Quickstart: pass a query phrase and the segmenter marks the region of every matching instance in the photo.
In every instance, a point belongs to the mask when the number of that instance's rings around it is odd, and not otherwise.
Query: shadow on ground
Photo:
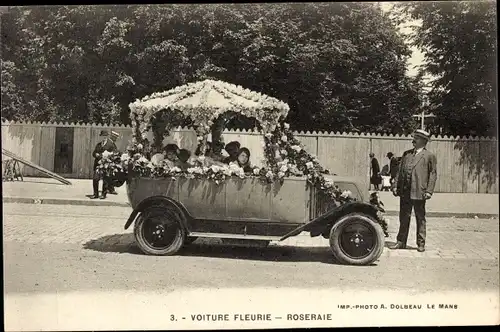
[[[273,243],[267,247],[239,246],[224,244],[218,239],[198,239],[185,247],[175,256],[203,257],[231,259],[237,259],[261,261],[290,262],[318,262],[328,264],[341,264],[336,262],[329,248],[327,247],[307,247],[277,246]],[[112,253],[124,253],[140,255],[143,254],[136,244],[133,234],[116,234],[101,237],[83,244],[84,249]],[[378,264],[372,264],[373,267]]]
[[[387,248],[391,248],[390,247],[396,244],[396,242],[392,241],[387,241],[386,239],[385,243],[385,247]],[[417,250],[417,247],[414,247],[407,244],[407,248],[402,250]]]
[[[23,181],[18,180],[14,181],[4,181],[7,182],[32,183],[47,184],[59,186],[66,186],[66,184],[61,183],[54,179],[48,178],[32,178],[24,176],[23,179]]]

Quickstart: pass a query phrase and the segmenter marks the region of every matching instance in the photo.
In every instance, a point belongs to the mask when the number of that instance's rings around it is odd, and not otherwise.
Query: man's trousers
[[[401,242],[406,245],[408,238],[410,223],[412,209],[414,209],[416,218],[417,244],[419,246],[425,246],[426,233],[426,229],[425,206],[426,200],[413,200],[408,197],[400,197],[400,211],[399,215],[400,225],[399,231],[397,237],[397,241]]]
[[[94,170],[93,179],[93,189],[94,195],[98,195],[99,191],[99,181],[101,180],[101,176],[98,174],[96,170]],[[109,188],[108,182],[109,180],[105,177],[102,178],[103,182],[102,191],[103,195],[107,194]]]

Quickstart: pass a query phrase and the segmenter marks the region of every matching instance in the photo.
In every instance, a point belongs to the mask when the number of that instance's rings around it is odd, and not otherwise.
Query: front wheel
[[[184,244],[186,236],[186,232],[182,224],[179,212],[174,207],[164,206],[153,206],[146,209],[139,217],[134,226],[134,233],[136,241],[139,247],[144,253],[152,255],[172,255],[178,252]]]
[[[365,214],[359,213],[351,213],[341,218],[332,228],[329,239],[331,249],[335,258],[340,262],[344,264],[357,265],[368,265],[376,261],[381,255],[384,249],[385,239],[381,226],[371,217]]]

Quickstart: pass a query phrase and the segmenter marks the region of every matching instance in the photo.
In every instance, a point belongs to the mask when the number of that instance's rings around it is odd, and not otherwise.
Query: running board
[[[234,234],[220,233],[213,233],[195,232],[191,232],[188,236],[197,237],[216,238],[239,239],[255,240],[274,241],[279,241],[281,237],[279,236],[271,236],[249,235]]]

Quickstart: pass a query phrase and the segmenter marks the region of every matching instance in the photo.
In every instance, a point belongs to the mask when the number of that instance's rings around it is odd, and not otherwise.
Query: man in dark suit
[[[419,252],[425,252],[425,246],[426,232],[425,205],[426,201],[432,197],[437,177],[437,173],[436,168],[437,160],[435,155],[427,150],[426,146],[430,138],[430,134],[423,130],[415,130],[413,141],[414,148],[404,152],[399,169],[397,177],[392,189],[394,195],[400,197],[400,226],[397,238],[397,242],[391,249],[405,249],[408,236],[412,209],[414,207],[417,226],[417,244]]]
[[[103,137],[103,141],[99,142],[96,146],[92,154],[94,158],[93,171],[94,169],[93,180],[93,190],[94,194],[93,194],[92,198],[95,199],[99,197],[99,189],[98,191],[100,177],[97,171],[97,167],[104,151],[113,152],[117,150],[115,143],[109,138],[108,132],[103,130],[100,134],[100,137]],[[103,186],[101,199],[105,199],[107,194],[108,186],[106,177],[103,177]]]
[[[115,151],[117,150],[116,145],[116,143],[119,137],[120,137],[119,133],[115,132],[116,131],[111,131],[111,133],[110,137],[112,141],[115,145]],[[117,195],[117,193],[114,187],[111,183],[108,183],[108,188],[107,188],[109,193],[115,195]]]
[[[376,191],[378,191],[382,180],[380,173],[380,166],[378,161],[373,152],[369,154],[370,162],[370,174],[371,172],[370,180],[370,184],[373,184],[375,192]]]
[[[388,152],[387,155],[388,160],[389,158],[389,166],[391,181],[391,185],[395,180],[398,173],[399,164],[398,159],[392,152]]]

